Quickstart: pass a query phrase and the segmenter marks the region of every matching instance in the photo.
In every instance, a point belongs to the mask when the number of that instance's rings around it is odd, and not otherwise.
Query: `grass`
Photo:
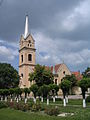
[[[60,110],[63,112],[69,112],[67,113],[72,112],[75,114],[74,116],[62,117],[49,116],[41,113],[40,112],[36,113],[24,112],[20,111],[7,108],[8,109],[0,109],[0,120],[48,120],[46,119],[51,120],[90,120],[90,109],[88,108],[85,109],[81,108],[73,108],[69,107],[63,108],[65,107],[60,107]]]
[[[48,107],[56,106],[57,105],[59,107],[60,113],[74,113],[74,115],[72,116],[69,115],[66,117],[50,116],[49,116],[45,114],[43,113],[45,112],[39,112],[41,111],[33,113],[29,111],[28,112],[24,112],[17,110],[7,108],[1,109],[0,110],[0,120],[48,120],[46,119],[51,120],[90,120],[90,103],[88,103],[88,107],[86,108],[82,108],[82,100],[69,100],[69,103],[67,107],[63,107],[62,102],[63,101],[56,101],[56,103],[54,103],[51,101],[50,100],[50,105]],[[47,107],[46,105],[46,101],[43,105],[42,103],[42,106]]]

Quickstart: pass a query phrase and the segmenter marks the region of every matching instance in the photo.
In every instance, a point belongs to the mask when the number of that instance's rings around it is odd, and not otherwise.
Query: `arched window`
[[[64,76],[65,75],[65,71],[63,71]]]
[[[32,61],[32,55],[30,54],[28,54],[28,61]]]
[[[21,55],[21,62],[23,62],[23,55]]]

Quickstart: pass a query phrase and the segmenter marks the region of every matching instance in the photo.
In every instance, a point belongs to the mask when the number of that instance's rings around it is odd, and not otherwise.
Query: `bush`
[[[32,111],[36,112],[40,110],[41,110],[41,104],[36,103],[38,104],[33,104],[31,110]]]
[[[51,116],[53,115],[57,116],[59,114],[59,110],[56,106],[56,108],[47,108],[45,109],[45,113]]]
[[[90,102],[90,96],[87,96],[86,101],[86,102]]]
[[[9,106],[4,102],[0,102],[0,109],[3,108],[7,108]]]
[[[30,110],[30,105],[29,104],[21,103],[11,102],[7,102],[8,107],[12,108],[16,110],[20,110],[25,112],[26,111]]]

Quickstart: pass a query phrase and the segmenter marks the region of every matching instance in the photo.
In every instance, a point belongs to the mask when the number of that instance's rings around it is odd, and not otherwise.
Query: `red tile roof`
[[[54,66],[55,72],[56,74],[58,70],[61,65],[62,64],[58,64]],[[51,72],[53,72],[53,66],[51,66]]]
[[[77,72],[72,72],[72,74],[74,74],[77,80],[81,80],[83,76],[82,76],[80,72],[76,71]]]

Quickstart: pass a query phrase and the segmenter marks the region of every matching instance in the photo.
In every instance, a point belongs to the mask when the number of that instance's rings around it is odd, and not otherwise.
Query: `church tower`
[[[32,36],[29,32],[29,24],[28,15],[26,16],[25,25],[25,31],[23,36],[22,34],[20,39],[19,46],[19,70],[20,82],[19,84],[20,88],[30,87],[30,81],[28,79],[29,77],[29,73],[33,72],[35,65],[35,50],[36,52],[35,45],[35,41]]]

